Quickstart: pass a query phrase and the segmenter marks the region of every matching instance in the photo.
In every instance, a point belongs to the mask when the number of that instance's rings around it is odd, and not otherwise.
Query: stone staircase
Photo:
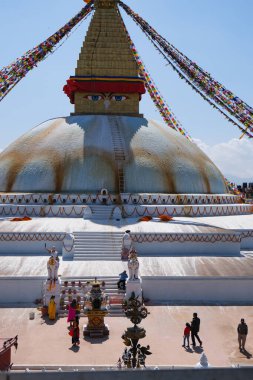
[[[113,205],[92,205],[90,206],[92,213],[92,219],[99,220],[107,220],[111,219],[113,210],[116,207]]]
[[[95,278],[61,278],[60,297],[60,309],[58,313],[59,317],[67,317],[68,311],[67,306],[73,299],[77,299],[81,306],[81,310],[80,317],[84,317],[84,311],[83,309],[84,305],[85,285],[88,281],[92,282]],[[110,277],[96,277],[100,282],[105,281],[105,287],[104,292],[109,298],[109,306],[108,310],[109,312],[108,316],[112,317],[117,316],[121,317],[125,316],[124,312],[122,308],[122,304],[125,294],[124,292],[118,290],[117,285],[118,277],[114,276]]]
[[[73,260],[84,260],[82,261],[91,260],[97,260],[114,261],[121,260],[121,253],[122,241],[123,233],[111,232],[73,232],[75,239]]]
[[[125,191],[124,167],[124,162],[126,158],[124,144],[124,140],[121,135],[120,129],[120,125],[117,117],[109,117],[111,128],[112,141],[114,149],[115,160],[117,164],[118,172],[118,178],[119,192],[122,193]]]

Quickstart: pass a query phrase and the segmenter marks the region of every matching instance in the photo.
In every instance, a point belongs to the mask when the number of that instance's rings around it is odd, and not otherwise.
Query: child
[[[80,343],[79,337],[80,335],[79,325],[77,321],[74,321],[73,327],[71,328],[70,333],[70,334],[72,338],[72,345],[75,346],[79,345]]]
[[[186,347],[189,348],[189,339],[190,335],[191,327],[189,323],[186,323],[186,326],[184,330],[183,343],[182,347],[185,347],[186,340],[187,342],[188,343]]]

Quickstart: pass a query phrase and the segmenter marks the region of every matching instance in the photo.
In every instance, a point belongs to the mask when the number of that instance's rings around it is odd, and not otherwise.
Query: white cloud
[[[224,175],[227,178],[232,181],[239,183],[244,182],[242,181],[249,182],[247,181],[253,182],[253,141],[248,139],[244,137],[243,139],[232,139],[227,142],[223,143],[219,143],[215,145],[211,146],[208,145],[204,142],[198,139],[194,139],[195,143],[209,156]]]

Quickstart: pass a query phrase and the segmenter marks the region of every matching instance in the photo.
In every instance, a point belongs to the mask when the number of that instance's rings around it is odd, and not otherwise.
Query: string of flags
[[[169,60],[169,62],[177,72],[181,78],[186,80],[197,92],[215,108],[219,110],[226,118],[240,129],[246,135],[251,138],[253,137],[253,115],[253,109],[249,105],[220,83],[214,79],[211,75],[182,53],[165,39],[140,16],[125,4],[121,0],[119,4],[136,23],[142,30],[145,34],[149,36],[154,43],[159,46],[164,54]],[[228,114],[229,114],[238,121],[240,125],[233,120]]]
[[[67,23],[61,28],[47,39],[32,49],[28,51],[21,57],[9,65],[0,70],[0,101],[13,89],[20,80],[26,76],[28,72],[38,65],[38,63],[45,59],[48,54],[53,52],[53,50],[58,43],[66,36],[70,33],[73,28],[82,20],[90,14],[93,9],[93,1],[90,1],[86,6],[82,8],[80,12],[76,15]]]
[[[192,140],[188,132],[183,128],[181,124],[177,119],[171,109],[165,101],[156,86],[154,82],[146,68],[126,28],[124,24],[123,19],[122,21],[123,25],[128,39],[129,41],[132,52],[138,66],[140,76],[145,79],[145,86],[150,96],[162,117],[166,124],[171,128],[175,130],[184,136],[189,140],[192,141]]]

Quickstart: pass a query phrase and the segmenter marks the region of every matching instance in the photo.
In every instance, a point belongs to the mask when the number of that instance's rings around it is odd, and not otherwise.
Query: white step
[[[121,255],[122,239],[123,233],[102,232],[94,233],[87,232],[77,231],[73,233],[75,237],[74,252],[74,260],[110,260],[114,261],[117,260],[121,260]]]

